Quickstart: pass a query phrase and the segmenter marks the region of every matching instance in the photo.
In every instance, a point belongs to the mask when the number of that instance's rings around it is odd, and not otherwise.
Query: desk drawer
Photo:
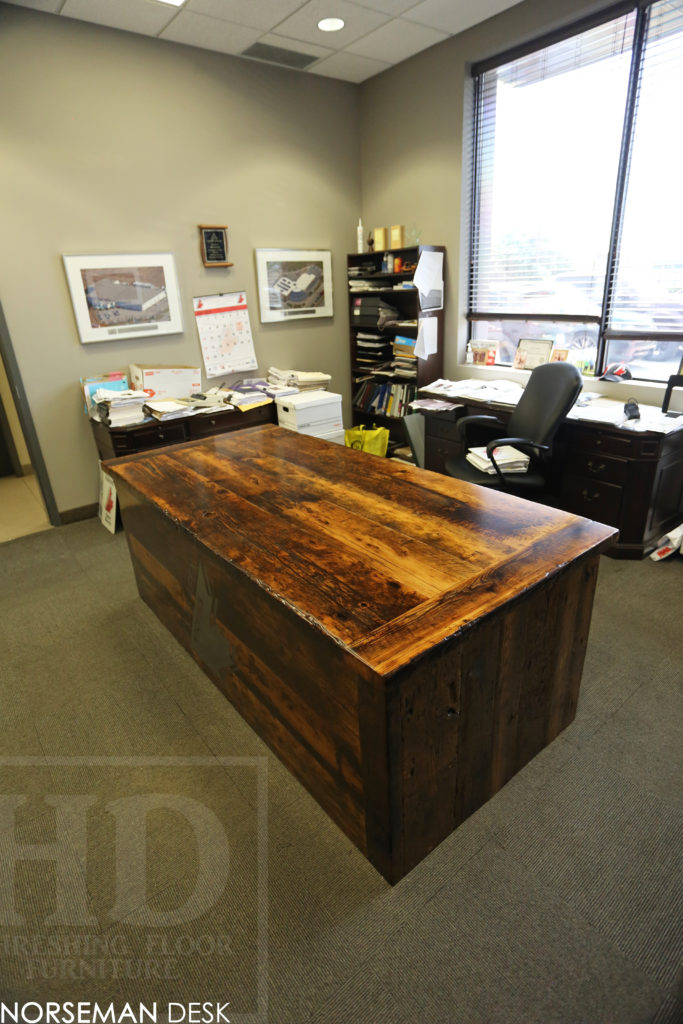
[[[175,443],[182,443],[188,438],[184,423],[176,422],[161,423],[138,429],[133,432],[130,439],[134,446],[134,451],[142,451],[152,448]]]
[[[618,527],[620,523],[623,488],[603,481],[569,474],[562,479],[562,507],[574,513],[599,522]]]
[[[205,437],[238,428],[241,424],[239,411],[222,409],[214,413],[202,413],[192,417],[188,424],[190,438],[196,438]]]
[[[462,455],[463,451],[461,444],[442,439],[437,439],[427,436],[425,446],[425,468],[443,474],[445,471],[445,462],[447,458],[453,456],[458,457]]]
[[[451,415],[450,418],[440,417],[433,415],[427,415],[426,418],[425,432],[428,437],[441,438],[452,441],[457,441],[459,437],[457,422]]]
[[[161,423],[119,430],[112,429],[110,433],[112,445],[117,456],[122,456],[174,443],[181,443],[187,439],[187,433],[183,422],[171,422],[165,424]]]
[[[591,452],[579,451],[568,456],[566,465],[568,472],[576,476],[587,477],[593,480],[598,479],[610,483],[622,485],[626,483],[628,475],[628,461],[608,456],[598,452]]]

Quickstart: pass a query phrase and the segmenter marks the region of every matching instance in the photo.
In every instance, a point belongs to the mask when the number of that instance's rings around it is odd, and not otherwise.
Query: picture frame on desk
[[[321,250],[255,249],[261,323],[269,323],[297,319],[313,319],[333,316],[333,307],[331,251]]]
[[[183,329],[180,296],[173,253],[149,253],[142,254],[62,255],[81,344],[85,344],[180,333]]]
[[[522,369],[531,370],[538,366],[549,362],[554,343],[552,339],[520,339],[516,351],[513,364],[513,369]]]

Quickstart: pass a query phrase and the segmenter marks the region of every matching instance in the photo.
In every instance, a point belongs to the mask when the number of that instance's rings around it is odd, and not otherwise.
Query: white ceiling
[[[346,0],[185,0],[178,8],[157,0],[6,0],[15,5],[241,57],[255,43],[285,51],[261,58],[285,65],[303,53],[315,59],[303,69],[308,73],[359,83],[393,65],[512,6],[521,0]],[[317,24],[322,17],[340,16],[345,22],[343,30],[333,33],[319,31]]]

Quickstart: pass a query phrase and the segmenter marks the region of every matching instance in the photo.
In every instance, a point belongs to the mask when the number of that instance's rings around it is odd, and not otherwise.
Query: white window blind
[[[645,333],[649,336],[683,331],[683,190],[681,186],[681,169],[683,165],[683,134],[678,123],[683,102],[683,0],[661,0],[650,8],[643,52],[619,243],[615,256],[615,272],[611,295],[607,336],[617,337],[625,332]]]
[[[550,318],[554,315],[570,315],[579,320],[598,320],[601,313],[629,76],[635,14],[630,13],[484,73],[479,80],[470,302],[471,314],[496,313]]]

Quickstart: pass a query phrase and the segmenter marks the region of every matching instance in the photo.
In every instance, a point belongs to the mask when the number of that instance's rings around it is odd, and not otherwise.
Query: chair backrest
[[[406,434],[417,466],[423,469],[425,464],[425,416],[421,413],[411,413],[402,418]]]
[[[517,405],[510,418],[507,430],[508,436],[528,438],[540,444],[550,444],[558,428],[574,404],[581,391],[582,385],[582,377],[577,367],[570,363],[558,361],[538,366],[532,370],[527,384]]]

